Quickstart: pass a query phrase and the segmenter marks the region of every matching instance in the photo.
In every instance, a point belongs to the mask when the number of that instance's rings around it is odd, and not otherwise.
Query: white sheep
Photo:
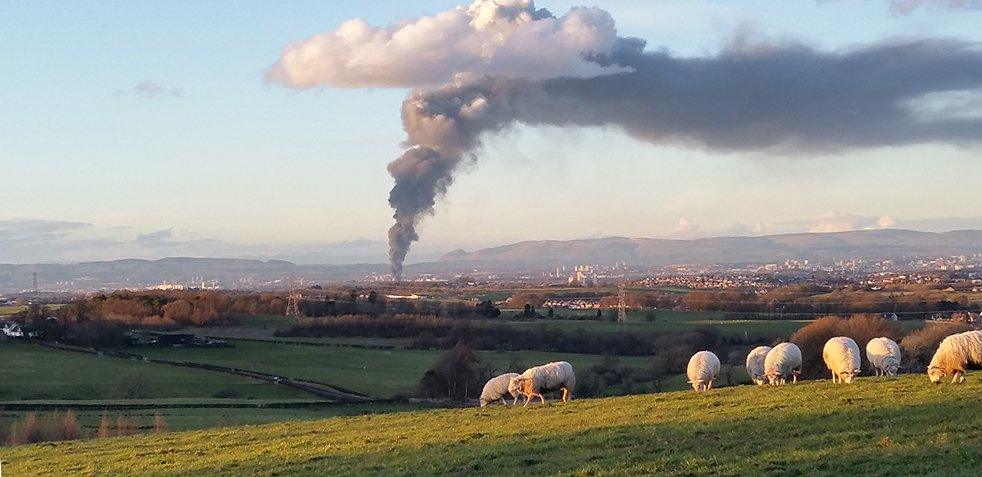
[[[964,383],[966,368],[969,364],[982,365],[982,330],[964,332],[948,336],[941,342],[937,351],[933,357],[928,368],[928,374],[931,381],[936,384],[940,384],[941,380],[948,375],[952,376],[952,384]]]
[[[749,353],[746,360],[746,369],[753,382],[758,385],[763,385],[767,383],[766,377],[764,371],[765,359],[768,353],[773,348],[766,346],[758,346]]]
[[[502,404],[507,404],[504,398],[505,394],[513,397],[512,405],[517,404],[518,395],[510,393],[509,389],[510,379],[521,376],[517,373],[505,373],[489,380],[484,387],[480,399],[480,406],[484,407],[493,402],[500,400]]]
[[[800,348],[793,343],[785,342],[777,345],[768,352],[764,361],[764,374],[770,385],[782,385],[786,383],[789,378],[796,384],[797,378],[801,372],[802,362],[802,356]]]
[[[823,349],[823,359],[828,369],[831,371],[833,383],[840,383],[851,384],[855,376],[861,372],[861,354],[858,345],[852,338],[841,336],[829,339]]]
[[[901,351],[899,345],[894,341],[886,337],[879,337],[871,340],[867,343],[866,350],[867,359],[873,368],[876,376],[884,375],[889,376],[896,376],[900,367],[901,361]]]
[[[575,386],[575,375],[572,367],[568,362],[560,361],[534,367],[527,370],[519,376],[509,379],[508,391],[514,396],[522,393],[526,398],[523,408],[528,405],[533,397],[538,396],[543,404],[545,404],[544,393],[561,389],[563,393],[562,399],[564,403],[572,399],[572,392]]]
[[[690,358],[687,368],[687,373],[688,381],[697,392],[710,390],[720,371],[720,361],[716,355],[709,351],[699,351]]]

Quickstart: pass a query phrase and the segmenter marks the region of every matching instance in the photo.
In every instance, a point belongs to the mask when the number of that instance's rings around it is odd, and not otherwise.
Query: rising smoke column
[[[871,45],[846,51],[822,52],[798,43],[755,41],[740,37],[713,57],[679,58],[665,52],[646,52],[643,40],[617,36],[611,16],[599,9],[575,9],[559,18],[525,0],[479,0],[473,4],[395,27],[374,29],[359,21],[348,22],[336,31],[289,47],[268,73],[270,79],[298,89],[323,85],[339,87],[395,86],[414,87],[401,106],[407,150],[387,167],[395,182],[389,198],[396,222],[388,232],[393,276],[399,279],[410,245],[418,239],[416,227],[451,184],[460,163],[475,158],[483,137],[518,123],[567,127],[614,126],[637,138],[654,143],[671,143],[723,152],[766,151],[791,156],[842,151],[857,148],[940,142],[969,145],[982,142],[982,115],[923,116],[925,98],[947,93],[982,94],[982,46],[973,43],[933,39]]]

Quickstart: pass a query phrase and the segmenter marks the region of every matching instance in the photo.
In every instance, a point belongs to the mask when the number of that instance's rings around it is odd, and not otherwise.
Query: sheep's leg
[[[518,400],[518,396],[516,395],[517,396],[513,396],[513,399],[512,406],[516,405]]]
[[[540,393],[538,395],[540,399],[542,404],[546,404],[545,403],[544,395]]]
[[[959,384],[965,382],[964,371],[958,370],[953,373],[953,377],[952,384]]]
[[[796,384],[797,382],[797,374],[793,373],[793,384]]]
[[[709,380],[706,389],[707,391],[712,389],[713,384],[713,380]]]
[[[527,394],[526,397],[525,404],[524,402],[523,408],[528,406],[532,396],[531,394]]]
[[[570,393],[568,388],[564,387],[563,388],[563,396],[562,398],[564,403],[568,403],[569,401]]]
[[[500,400],[503,406],[507,406],[507,404],[506,400],[502,397],[501,396]]]

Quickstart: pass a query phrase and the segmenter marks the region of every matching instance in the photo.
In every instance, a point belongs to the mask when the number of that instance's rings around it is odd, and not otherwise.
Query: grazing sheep
[[[484,407],[493,402],[500,400],[503,405],[507,404],[504,398],[505,394],[513,397],[513,405],[517,403],[518,395],[510,393],[509,389],[510,379],[521,376],[517,373],[505,373],[489,380],[484,387],[480,399],[480,406]]]
[[[562,399],[564,403],[572,399],[572,392],[575,386],[575,375],[572,367],[568,362],[554,362],[528,369],[520,376],[511,378],[507,389],[514,397],[522,393],[526,398],[523,408],[528,405],[532,398],[538,396],[543,404],[545,404],[544,393],[562,389],[563,393]]]
[[[713,353],[709,351],[699,351],[690,358],[687,368],[687,373],[688,381],[697,392],[710,390],[720,371],[720,362],[717,356]]]
[[[768,353],[773,348],[766,346],[760,346],[753,349],[748,355],[746,361],[746,369],[753,382],[758,385],[765,385],[767,381],[764,371],[765,359]]]
[[[839,336],[829,339],[823,349],[823,359],[826,365],[832,374],[832,379],[833,383],[840,383],[851,384],[855,376],[861,372],[861,355],[860,350],[857,344],[852,338]]]
[[[793,343],[785,342],[777,345],[768,352],[764,361],[764,375],[770,385],[784,385],[790,377],[795,384],[797,381],[797,376],[801,373],[802,361],[802,356],[800,348]]]
[[[952,376],[952,384],[964,383],[966,368],[970,365],[982,366],[982,330],[964,332],[946,337],[940,344],[928,367],[928,374],[931,381],[939,385],[943,377]]]
[[[889,376],[896,376],[900,367],[901,361],[901,351],[899,345],[894,341],[885,337],[879,337],[869,341],[866,347],[866,353],[868,361],[874,369],[876,376],[884,375]]]

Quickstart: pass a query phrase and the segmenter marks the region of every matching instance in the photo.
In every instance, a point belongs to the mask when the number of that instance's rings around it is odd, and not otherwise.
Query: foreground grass
[[[32,344],[9,341],[0,343],[0,361],[4,368],[0,382],[0,400],[59,399],[67,400],[129,398],[208,398],[217,394],[248,398],[282,399],[309,398],[308,394],[294,389],[251,380],[247,378],[208,371],[182,368],[158,364],[56,350]]]
[[[4,449],[5,470],[12,475],[246,475],[335,475],[368,474],[455,475],[471,473],[509,475],[596,474],[755,475],[759,474],[974,475],[982,465],[982,413],[978,412],[979,374],[961,386],[931,386],[924,376],[916,375],[894,380],[867,378],[852,386],[834,386],[826,381],[779,388],[734,387],[701,394],[682,392],[580,401],[567,405],[553,403],[528,409],[499,407],[399,413],[149,436],[29,446]]]
[[[165,348],[151,347],[133,348],[133,352],[164,359],[219,365],[316,381],[334,385],[376,397],[390,397],[397,393],[411,391],[440,355],[440,350],[373,349],[333,346],[312,346],[246,341],[233,341],[231,348]],[[558,360],[567,360],[576,368],[592,366],[604,358],[599,355],[526,351],[506,352],[480,351],[479,356],[500,371],[506,371],[513,359],[527,366]],[[648,357],[621,358],[621,363],[643,366],[648,364]]]

